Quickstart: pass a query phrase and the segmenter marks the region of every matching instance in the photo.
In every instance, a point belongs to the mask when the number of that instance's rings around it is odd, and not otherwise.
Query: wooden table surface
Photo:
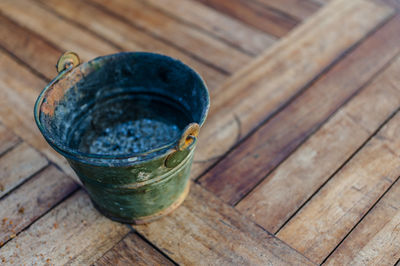
[[[354,265],[394,265],[400,261],[400,2],[396,0],[229,0],[67,0],[0,0],[0,265],[66,264],[125,265],[134,264],[170,265],[307,265],[311,264]],[[211,111],[202,131],[193,166],[191,191],[183,205],[170,215],[147,225],[133,226],[110,221],[96,211],[65,160],[51,149],[38,131],[33,118],[33,105],[40,91],[56,74],[54,64],[64,50],[76,51],[85,62],[97,56],[123,51],[153,51],[176,57],[199,71],[208,83],[211,95]]]

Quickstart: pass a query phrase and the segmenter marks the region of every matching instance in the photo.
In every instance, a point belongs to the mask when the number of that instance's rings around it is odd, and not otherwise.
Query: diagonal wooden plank
[[[77,23],[119,46],[122,49],[126,51],[143,51],[163,53],[181,60],[196,69],[207,81],[212,91],[225,80],[227,75],[209,66],[194,59],[190,56],[175,48],[147,34],[109,14],[83,1],[74,0],[70,1],[50,0],[52,1],[41,1],[42,4],[57,14]],[[101,17],[101,20],[94,20],[94,18]]]
[[[333,67],[323,76],[312,84],[306,91],[270,120],[243,142],[217,165],[208,172],[200,181],[210,190],[231,204],[235,204],[250,191],[272,170],[281,162],[336,111],[344,103],[350,98],[386,64],[400,51],[398,44],[400,40],[400,35],[396,33],[400,25],[400,17],[398,17],[374,34]]]
[[[319,190],[313,197],[277,234],[278,237],[317,263],[321,263],[368,211],[381,196],[400,175],[400,157],[398,151],[400,147],[400,140],[396,137],[400,131],[400,113],[398,113],[339,171],[321,190]],[[400,84],[397,76],[397,84]]]
[[[0,121],[14,132],[18,136],[26,142],[42,153],[50,160],[57,163],[65,172],[72,176],[75,175],[63,157],[55,152],[46,142],[40,133],[34,121],[33,113],[34,103],[41,90],[46,83],[28,70],[14,61],[10,56],[1,51],[0,53]]]
[[[95,262],[98,258],[122,239],[130,230],[128,226],[109,220],[96,211],[93,207],[89,199],[84,192],[81,190],[63,202],[9,242],[0,249],[0,255],[7,259],[8,265],[39,264],[54,264],[58,265],[68,263],[78,265],[86,265]]]
[[[65,47],[66,50],[71,50],[76,52],[81,56],[82,60],[86,61],[100,55],[108,54],[117,52],[118,48],[100,39],[96,36],[61,19],[55,15],[27,0],[20,0],[16,1],[0,1],[0,13],[4,14],[20,24],[38,34],[46,36],[46,38],[55,44],[61,47]]]
[[[277,11],[285,13],[301,21],[306,19],[319,9],[321,7],[321,3],[319,3],[313,0],[282,0],[278,1],[272,0],[253,0],[263,4],[269,8],[276,9]]]
[[[161,2],[157,0],[145,0],[146,2],[159,9],[179,19],[184,23],[188,23],[207,32],[252,55],[257,55],[273,44],[276,40],[276,38],[270,35],[260,31],[241,22],[200,3],[194,0],[182,0],[178,1],[174,0],[165,0]]]
[[[298,20],[280,12],[276,12],[276,10],[272,10],[254,1],[242,0],[221,1],[217,0],[196,0],[221,12],[229,15],[263,31],[278,37],[281,37],[285,35],[298,24]]]
[[[400,232],[399,228],[400,222],[400,183],[398,179],[395,184],[390,189],[379,201],[361,222],[327,260],[326,265],[395,265],[400,257]]]
[[[192,170],[193,177],[197,177],[213,164],[240,140],[245,137],[264,121],[269,118],[284,106],[310,82],[314,79],[340,55],[372,31],[393,14],[393,10],[364,1],[344,1],[340,0],[333,2],[326,6],[270,49],[232,77],[219,89],[225,93],[217,94],[212,100],[209,118],[202,130]]]
[[[279,240],[247,220],[231,207],[226,205],[197,185],[194,185],[190,196],[179,209],[172,214],[150,224],[134,227],[142,234],[175,261],[182,264],[194,264],[200,261],[205,264],[224,263],[239,263],[263,265],[276,263],[282,265],[290,264],[311,265],[312,263]],[[110,220],[98,213],[93,207],[86,193],[79,191],[44,216],[0,249],[0,256],[6,257],[11,264],[27,264],[47,262],[57,264],[92,264],[124,237],[129,231],[127,226]]]
[[[11,150],[0,157],[0,198],[24,182],[34,174],[44,167],[48,164],[47,160],[35,150],[25,143],[21,143]]]
[[[206,265],[228,265],[309,265],[309,261],[282,242],[246,219],[233,208],[224,204],[212,194],[206,191],[197,184],[193,184],[189,196],[178,210],[170,215],[147,225],[134,226],[135,229],[179,264],[190,265],[200,263]]]
[[[43,39],[38,35],[17,24],[5,16],[0,13],[0,46],[17,58],[31,67],[35,71],[48,79],[55,77],[56,71],[55,64],[62,53],[62,49],[56,46],[48,41]]]
[[[317,189],[322,186],[335,171],[348,160],[351,155],[364,143],[373,132],[377,130],[400,105],[400,92],[390,85],[389,79],[400,71],[400,57],[386,69],[369,85],[342,108],[297,150],[235,207],[246,214],[268,231],[276,232]]]
[[[109,251],[94,264],[95,266],[106,265],[104,266],[113,265],[121,265],[119,266],[128,265],[175,265],[164,256],[163,256],[156,250],[142,239],[138,235],[134,233],[130,233],[120,242]]]
[[[159,38],[165,42],[172,44],[182,50],[188,51],[197,58],[203,60],[216,67],[229,73],[233,73],[250,60],[249,56],[214,38],[186,24],[183,24],[171,17],[166,15],[158,10],[146,5],[139,1],[110,0],[90,0],[90,2],[96,3],[96,6],[100,6],[117,16],[122,18],[132,24]]]
[[[53,166],[49,166],[37,174],[6,197],[0,200],[0,216],[2,220],[0,222],[0,247],[8,240],[13,237],[28,226],[55,205],[62,200],[72,192],[78,188],[78,185],[75,183],[68,177]]]
[[[0,122],[0,156],[16,145],[21,141],[19,138],[3,125]]]

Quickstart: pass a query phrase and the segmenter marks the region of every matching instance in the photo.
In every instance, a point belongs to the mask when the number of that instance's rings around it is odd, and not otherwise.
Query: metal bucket
[[[170,212],[181,204],[189,191],[189,173],[200,127],[204,123],[209,107],[209,95],[205,84],[197,73],[179,61],[163,55],[139,52],[121,53],[101,57],[79,65],[79,58],[75,53],[67,52],[62,56],[57,64],[59,74],[42,92],[37,99],[34,112],[36,123],[47,142],[58,152],[64,156],[77,174],[88,192],[94,204],[100,212],[114,220],[131,223],[146,223]]]

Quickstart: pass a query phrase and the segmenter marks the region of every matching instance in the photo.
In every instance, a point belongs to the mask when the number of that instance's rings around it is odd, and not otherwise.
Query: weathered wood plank
[[[266,7],[254,1],[240,0],[225,1],[213,0],[196,0],[215,9],[223,13],[227,14],[248,24],[258,29],[278,37],[281,37],[285,35],[296,26],[299,21],[280,12],[277,12]]]
[[[367,215],[361,222],[327,260],[326,265],[395,265],[400,257],[400,233],[399,229],[400,221],[400,183],[398,179],[393,186]]]
[[[179,264],[188,265],[200,264],[205,265],[306,265],[311,264],[307,259],[245,218],[234,209],[224,204],[212,194],[206,191],[197,184],[193,184],[189,195],[181,207],[171,214],[161,219],[146,225],[134,226],[136,230],[159,248],[172,259]]]
[[[0,245],[13,237],[29,225],[79,187],[79,186],[68,177],[53,166],[49,166],[44,170],[40,172],[33,177],[6,197],[0,200],[0,218],[2,219],[0,222]]]
[[[216,67],[229,73],[232,73],[242,67],[251,57],[216,39],[211,37],[203,32],[186,24],[181,23],[173,18],[164,14],[158,10],[146,5],[139,1],[109,0],[89,0],[123,18],[133,24],[156,36],[164,41],[174,45],[180,49],[189,52],[198,59],[203,60]]]
[[[276,40],[276,38],[270,35],[260,31],[226,15],[215,10],[194,0],[182,0],[178,1],[174,0],[166,0],[161,2],[157,0],[146,0],[146,2],[167,13],[180,19],[185,23],[189,23],[207,32],[252,55],[257,55],[273,44]]]
[[[111,41],[126,51],[138,51],[159,52],[179,59],[196,69],[205,79],[210,86],[212,91],[216,88],[226,79],[227,75],[207,65],[196,60],[179,50],[145,33],[113,16],[108,13],[85,2],[77,0],[69,1],[52,0],[50,1],[42,1],[42,4],[46,6],[58,14],[63,16],[78,23],[84,27],[91,30],[100,36]],[[99,17],[103,18],[101,20],[93,19]]]
[[[400,10],[400,1],[398,0],[371,0],[374,1],[380,4],[385,4],[392,7],[392,8],[396,9],[396,10],[399,14]]]
[[[100,39],[95,35],[72,24],[62,19],[51,12],[42,8],[31,1],[27,0],[20,0],[16,1],[0,1],[0,12],[7,16],[18,23],[22,26],[40,35],[44,36],[53,43],[67,50],[71,50],[79,54],[82,60],[86,61],[94,58],[98,56],[117,52],[118,48]]]
[[[165,257],[143,240],[135,233],[130,233],[119,243],[115,247],[109,251],[93,265],[98,266],[105,265],[103,266],[114,265],[121,265],[119,266],[128,265],[175,265]]]
[[[8,129],[3,125],[0,122],[0,156],[7,151],[19,143],[20,143],[21,140],[14,134]]]
[[[267,7],[272,8],[285,13],[301,21],[306,19],[319,9],[321,6],[321,4],[312,0],[282,0],[278,1],[272,0],[254,0],[263,4]]]
[[[392,10],[363,1],[334,1],[322,9],[315,15],[293,31],[265,53],[231,78],[219,89],[225,93],[215,95],[212,101],[209,118],[202,130],[192,170],[192,176],[197,177],[213,164],[234,145],[260,124],[271,116],[331,63],[341,54],[392,14]],[[345,23],[346,27],[340,26]]]
[[[194,185],[189,197],[180,208],[172,214],[154,222],[148,225],[136,226],[136,229],[175,261],[182,264],[205,263],[233,263],[238,262],[262,265],[274,263],[279,264],[295,264],[308,265],[312,263],[282,242],[247,220],[234,209],[226,205],[197,185]],[[66,263],[77,264],[89,264],[94,262],[122,239],[129,231],[127,226],[113,222],[100,214],[94,209],[86,193],[79,191],[71,197],[52,210],[0,249],[0,255],[8,259],[9,264],[21,264],[47,261],[58,265]]]
[[[276,232],[315,191],[335,172],[400,105],[400,92],[389,85],[390,77],[400,72],[400,57],[372,83],[342,108],[297,150],[235,207],[246,214],[268,231]],[[363,78],[347,68],[342,68],[350,74],[354,74],[354,79]],[[343,72],[339,72],[349,85],[353,85]],[[358,68],[359,63],[354,63],[354,67]],[[360,57],[356,62],[363,62]],[[397,25],[392,30],[398,30]],[[370,59],[376,60],[374,56]]]
[[[130,230],[128,226],[109,220],[96,211],[85,192],[81,190],[63,202],[9,242],[0,249],[0,255],[7,259],[5,265],[42,264],[46,263],[58,265],[68,263],[76,265],[87,265],[93,263],[107,251],[122,239]]]
[[[25,181],[41,169],[45,167],[48,163],[46,159],[40,154],[28,145],[26,143],[22,143],[0,157],[0,198]]]
[[[38,35],[17,24],[5,16],[0,14],[0,46],[1,46],[16,57],[44,76],[48,79],[53,78],[56,74],[55,64],[62,53],[62,50],[51,43],[43,39]]]
[[[256,62],[252,72],[245,71],[229,81],[223,89],[226,102],[218,95],[214,99],[210,117],[200,135],[199,147],[195,159],[194,172],[199,173],[213,162],[215,157],[224,153],[236,143],[238,139],[242,139],[258,125],[272,114],[302,88],[307,85],[308,78],[315,77],[329,61],[324,56],[332,56],[324,35],[329,39],[337,34],[340,40],[349,33],[354,38],[354,29],[360,27],[365,34],[375,27],[369,22],[363,26],[359,25],[361,18],[352,17],[363,9],[365,13],[377,15],[376,11],[380,9],[382,13],[376,18],[375,25],[392,12],[365,1],[351,2],[334,1],[300,27],[308,27],[310,22],[314,27],[297,38],[289,43],[271,55],[267,51],[265,65],[261,65],[262,61]],[[363,45],[357,53],[344,62],[350,62],[355,58],[359,58],[368,65],[350,63],[350,69],[343,69],[347,64],[340,64],[332,70],[336,74],[331,78],[327,76],[322,78],[316,86],[309,88],[292,103],[261,128],[256,135],[251,136],[199,181],[206,187],[229,202],[234,203],[253,188],[266,174],[292,151],[295,147],[348,98],[381,67],[394,55],[382,48],[386,48],[377,35],[368,45]],[[383,57],[378,55],[370,57],[365,56],[364,49],[369,53],[381,45]],[[336,23],[353,24],[351,33]],[[326,25],[326,16],[337,17]],[[307,34],[319,31],[319,35],[311,35],[302,40]],[[296,46],[304,42],[305,47],[300,48]],[[335,43],[334,47],[337,48],[337,41],[332,40],[328,41]],[[343,29],[341,34],[332,32]],[[324,25],[330,29],[319,28]],[[297,34],[296,29],[290,37]],[[314,52],[310,47],[316,45]],[[336,14],[325,14],[332,11]],[[355,73],[361,76],[355,78]],[[351,80],[344,79],[342,75]],[[321,52],[320,47],[325,47]],[[317,51],[321,53],[318,57]],[[293,63],[288,62],[295,59]]]
[[[42,136],[37,127],[34,120],[33,113],[34,103],[41,90],[45,85],[44,81],[17,63],[7,54],[0,51],[0,120],[4,125],[12,130],[17,135],[26,142],[41,152],[50,160],[57,163],[63,170],[71,176],[76,176],[64,158],[53,150],[47,143]]]
[[[400,141],[397,137],[400,131],[400,113],[397,113],[334,177],[316,194],[278,233],[278,237],[317,263],[322,262],[389,187],[400,175],[400,157],[398,151],[400,147]],[[391,78],[391,83],[395,86],[400,82],[398,75]]]

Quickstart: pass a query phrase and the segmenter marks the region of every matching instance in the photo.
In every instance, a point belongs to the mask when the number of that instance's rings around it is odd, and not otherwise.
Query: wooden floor
[[[396,0],[283,0],[133,0],[1,0],[0,7],[0,265],[86,264],[105,265],[173,265],[305,265],[314,264],[343,265],[394,265],[400,261],[400,2]],[[192,170],[193,183],[189,197],[173,214],[147,225],[133,226],[113,222],[97,212],[64,159],[53,151],[40,135],[33,118],[33,105],[40,91],[56,74],[54,64],[64,50],[76,51],[85,62],[97,56],[123,51],[150,51],[163,53],[178,58],[200,72],[208,83],[211,95],[211,111],[201,133]]]

